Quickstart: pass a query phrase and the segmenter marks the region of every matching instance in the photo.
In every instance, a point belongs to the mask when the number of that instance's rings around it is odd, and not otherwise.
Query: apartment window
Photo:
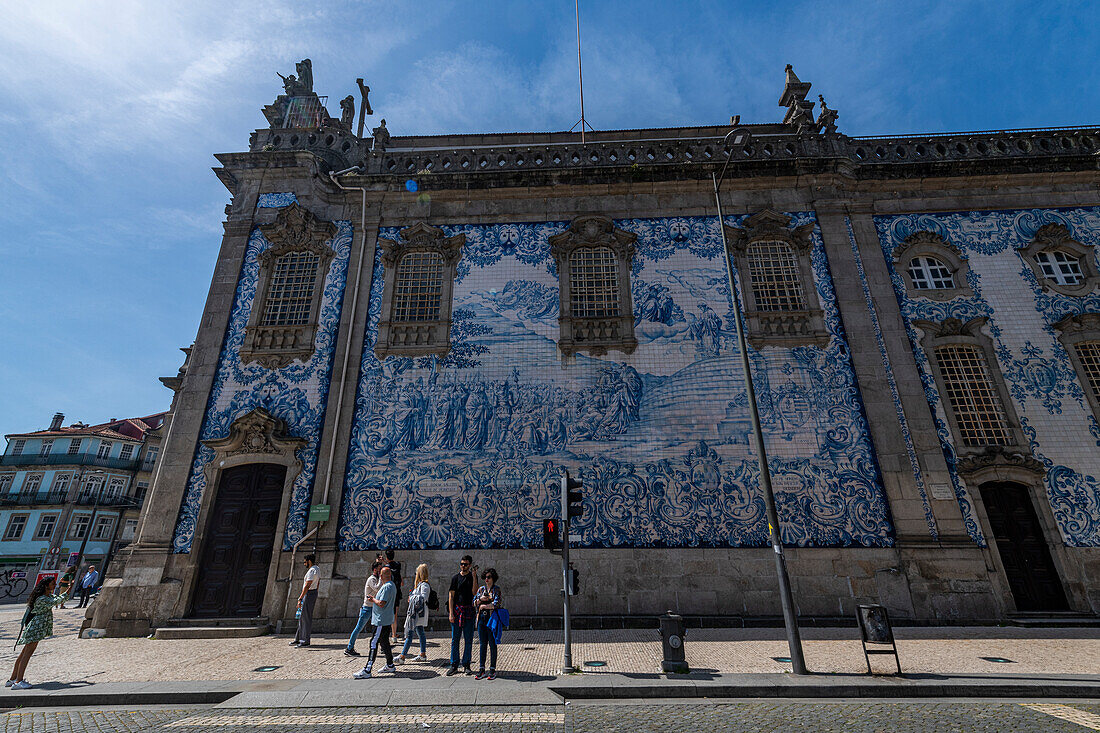
[[[981,349],[975,346],[951,345],[936,348],[936,355],[946,392],[946,396],[954,415],[959,436],[965,446],[972,447],[1013,444],[1002,402],[994,386],[985,356]]]
[[[40,455],[44,457],[51,454],[54,442],[53,440],[43,440],[40,451]]]
[[[1058,224],[1047,224],[1040,228],[1031,242],[1020,250],[1020,254],[1031,269],[1041,287],[1066,295],[1077,296],[1090,294],[1100,283],[1100,273],[1097,269],[1093,248],[1076,241],[1065,226]]]
[[[632,354],[636,346],[630,284],[630,273],[637,235],[617,228],[610,218],[594,215],[575,218],[566,232],[550,237],[551,254],[557,266],[559,279],[559,349],[566,357],[582,351],[597,355],[613,349]]]
[[[40,473],[30,473],[25,475],[24,481],[21,491],[22,495],[30,496],[37,493],[39,491],[44,474]]]
[[[19,439],[14,441],[12,448],[11,455],[21,455],[23,451],[26,444],[26,439]]]
[[[126,444],[121,448],[120,455],[120,459],[125,460],[129,460],[132,458],[134,450],[134,446],[130,444]]]
[[[246,363],[255,361],[268,368],[281,368],[296,360],[307,361],[313,352],[324,279],[334,251],[326,242],[336,235],[337,229],[333,223],[320,221],[296,202],[279,210],[275,223],[258,227],[271,245],[259,255],[260,270],[257,282],[255,299],[240,352],[242,360]]]
[[[68,450],[68,455],[74,455],[79,454],[82,442],[82,439],[76,438],[72,438],[70,442]]]
[[[919,290],[941,290],[953,288],[955,284],[952,271],[945,263],[931,256],[916,256],[909,261],[908,273],[915,288]]]
[[[0,493],[6,493],[10,491],[14,480],[14,474],[10,473],[5,474],[0,474]]]
[[[436,355],[443,358],[450,349],[453,283],[465,238],[463,234],[447,237],[441,229],[419,223],[401,230],[399,240],[379,238],[385,272],[379,335],[375,345],[375,355],[380,359],[393,355],[416,356]]]
[[[97,518],[95,527],[92,534],[92,539],[96,541],[109,541],[112,537],[115,521],[115,517],[105,516],[101,516]]]
[[[140,503],[144,498],[148,491],[149,483],[144,481],[140,481],[136,483],[136,490],[135,499]]]
[[[104,459],[108,458],[113,445],[110,441],[101,441],[97,454],[98,458]]]
[[[792,227],[792,218],[772,210],[766,210],[745,218],[742,227],[726,227],[728,252],[742,277],[747,339],[754,347],[775,346],[826,345],[830,338],[819,301],[812,267],[811,256],[815,243],[813,222]]]
[[[28,514],[12,514],[9,519],[3,538],[6,541],[17,541],[21,539],[29,518]]]
[[[806,306],[794,251],[791,246],[783,242],[771,241],[761,241],[750,244],[747,249],[747,258],[750,282],[757,306],[762,311],[797,311],[804,310]]]
[[[71,517],[67,539],[72,540],[83,540],[87,534],[90,522],[90,514],[75,514]]]
[[[61,494],[67,492],[71,482],[72,474],[59,472],[54,475],[51,491],[57,494]]]
[[[144,468],[148,469],[150,467],[154,464],[159,453],[159,446],[149,446],[146,450],[144,460]]]
[[[120,540],[127,541],[132,540],[135,535],[138,524],[138,519],[126,519],[123,529],[120,536]]]
[[[44,514],[40,516],[39,522],[34,535],[34,539],[38,541],[48,541],[52,538],[58,519],[58,515],[54,514]]]
[[[125,479],[118,477],[112,477],[108,482],[105,494],[105,499],[112,500],[121,497],[125,488]]]
[[[99,492],[104,482],[103,476],[90,476],[85,478],[80,491],[79,501],[91,501]]]
[[[1083,280],[1084,276],[1080,260],[1072,255],[1060,250],[1052,250],[1035,253],[1035,260],[1045,277],[1053,283],[1064,286],[1076,286]]]

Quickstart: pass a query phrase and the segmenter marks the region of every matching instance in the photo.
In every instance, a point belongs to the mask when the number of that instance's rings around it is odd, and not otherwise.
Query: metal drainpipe
[[[350,307],[351,319],[349,323],[349,341],[345,346],[339,383],[335,413],[335,420],[337,424],[342,411],[344,389],[350,357],[350,338],[356,312],[359,293],[359,282],[361,275],[366,244],[365,218],[366,200],[366,188],[343,185],[336,177],[355,171],[362,171],[361,167],[354,166],[338,172],[330,172],[329,176],[335,185],[344,190],[357,190],[361,192],[360,228],[361,238],[353,285],[352,298]],[[282,623],[288,613],[297,551],[304,542],[318,533],[321,523],[304,535],[293,545],[289,570],[286,580],[287,586],[283,616],[278,620],[277,633],[282,631]],[[322,503],[327,505],[331,487],[332,466],[334,458],[336,441],[335,434],[329,444],[322,499]]]

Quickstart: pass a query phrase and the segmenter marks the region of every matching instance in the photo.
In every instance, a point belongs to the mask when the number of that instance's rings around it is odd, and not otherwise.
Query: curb
[[[89,692],[59,693],[25,693],[21,691],[0,699],[0,711],[10,711],[23,708],[84,707],[114,707],[134,705],[201,705],[222,703],[241,693],[237,690],[193,690],[195,691],[133,692],[109,694]]]
[[[962,684],[943,684],[905,682],[901,684],[764,685],[697,685],[693,684],[590,686],[550,686],[549,690],[566,700],[681,698],[1033,698],[1100,698],[1100,684],[1067,682],[1015,683],[990,684],[986,683]]]

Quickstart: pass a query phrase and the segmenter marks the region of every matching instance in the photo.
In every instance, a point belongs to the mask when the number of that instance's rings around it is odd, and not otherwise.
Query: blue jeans
[[[347,648],[354,651],[355,643],[359,635],[369,623],[371,618],[372,612],[370,608],[365,606],[361,608],[357,623],[350,637]]]
[[[459,667],[459,651],[460,637],[465,639],[464,651],[461,663],[463,667],[471,667],[475,620],[472,613],[465,624],[451,623],[451,647],[450,662],[452,667]]]
[[[414,628],[419,639],[420,651],[422,656],[426,656],[426,635],[424,626],[417,626]],[[412,634],[406,634],[406,636],[401,654],[402,657],[406,656],[409,651],[412,641]]]

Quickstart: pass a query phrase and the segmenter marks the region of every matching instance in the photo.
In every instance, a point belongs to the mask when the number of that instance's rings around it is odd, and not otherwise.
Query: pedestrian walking
[[[67,586],[70,590],[66,593],[66,597],[65,601],[71,600],[76,591],[76,585],[75,581],[77,570],[76,565],[68,565],[63,575],[59,584],[61,586]],[[63,609],[67,609],[63,602],[58,608]]]
[[[419,640],[420,654],[412,661],[427,661],[426,652],[426,628],[428,621],[428,602],[431,592],[431,588],[428,582],[428,565],[420,564],[416,570],[413,589],[408,598],[408,609],[405,622],[405,637],[403,649],[396,659],[397,663],[405,662],[412,642],[412,636],[415,630]]]
[[[372,565],[371,571],[366,580],[364,588],[364,599],[355,628],[354,628],[344,652],[346,656],[356,657],[361,656],[355,649],[355,644],[361,632],[370,622],[372,615],[372,605],[369,600],[374,597],[381,584],[380,573],[384,566],[381,560],[376,560]]]
[[[461,558],[459,573],[452,577],[448,597],[449,620],[451,625],[451,644],[450,667],[446,674],[451,676],[457,673],[460,660],[459,654],[460,640],[464,639],[465,643],[461,663],[467,676],[473,674],[471,669],[473,636],[475,623],[474,600],[474,579],[477,573],[477,568],[469,554]]]
[[[97,586],[99,578],[99,574],[94,565],[89,565],[86,573],[81,579],[79,583],[79,593],[80,599],[77,608],[84,608],[88,604],[90,595]]]
[[[306,570],[304,578],[303,587],[298,600],[297,606],[300,612],[296,633],[294,639],[289,645],[301,648],[310,646],[314,607],[316,603],[319,573],[315,564],[315,555],[309,554],[304,559]]]
[[[404,597],[403,592],[403,581],[401,569],[401,563],[395,559],[395,553],[393,549],[386,549],[385,554],[388,567],[390,568],[393,576],[393,581],[397,590],[394,609],[395,618],[392,628],[394,638],[399,642],[403,641],[403,634],[399,629],[396,619],[401,599]]]
[[[392,570],[388,567],[383,567],[380,574],[382,585],[370,600],[372,607],[372,622],[375,628],[371,641],[368,659],[364,667],[353,675],[356,679],[370,679],[379,647],[381,647],[387,663],[382,671],[392,673],[397,672],[393,660],[390,637],[397,591],[392,579]]]
[[[16,660],[11,676],[5,686],[16,690],[27,689],[33,687],[23,679],[26,668],[40,641],[53,635],[53,608],[63,603],[69,590],[69,586],[63,584],[58,586],[55,577],[49,576],[38,582],[29,597],[20,635],[17,643],[25,645]]]
[[[497,642],[493,631],[490,627],[490,620],[495,612],[501,607],[501,592],[497,585],[498,575],[494,568],[488,568],[483,575],[483,585],[477,590],[475,602],[477,607],[477,627],[480,645],[479,657],[480,661],[479,670],[475,678],[479,680],[485,678],[492,680],[496,678],[497,648]],[[485,666],[487,650],[489,652],[490,666],[487,674]]]

